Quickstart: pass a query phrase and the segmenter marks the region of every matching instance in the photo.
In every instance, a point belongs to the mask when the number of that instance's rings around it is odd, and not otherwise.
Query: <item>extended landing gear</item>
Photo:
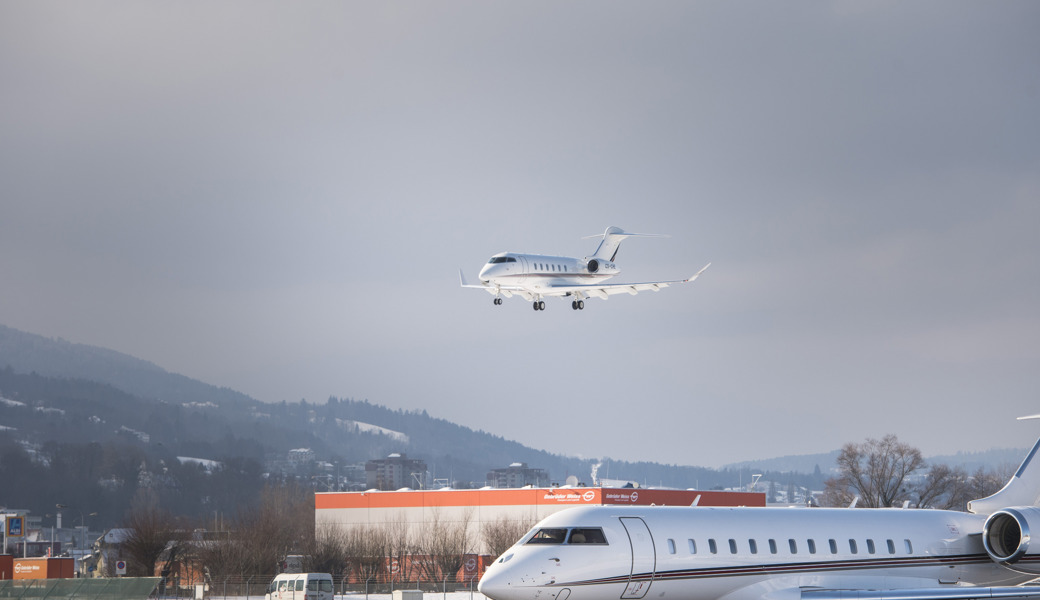
[[[536,311],[540,311],[545,310],[545,302],[542,300],[538,300],[533,302],[533,309]]]
[[[493,301],[494,305],[499,305],[503,304],[503,299],[498,297],[495,297]]]
[[[584,304],[583,300],[576,300],[572,301],[572,309],[575,310],[583,310],[584,308]]]

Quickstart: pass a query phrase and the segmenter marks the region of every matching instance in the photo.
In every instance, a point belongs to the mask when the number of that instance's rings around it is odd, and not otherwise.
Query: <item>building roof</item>
[[[429,490],[342,492],[315,493],[315,509],[388,508],[471,506],[548,505],[553,506],[608,505],[656,505],[687,506],[695,503],[700,506],[765,506],[765,493],[742,492],[592,487],[569,487],[535,488],[530,487],[521,489]]]

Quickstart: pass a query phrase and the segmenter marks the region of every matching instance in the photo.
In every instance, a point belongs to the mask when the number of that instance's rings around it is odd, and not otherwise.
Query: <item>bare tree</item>
[[[133,576],[155,576],[156,564],[169,545],[169,563],[176,558],[181,547],[185,545],[190,529],[182,526],[170,512],[160,507],[158,496],[155,491],[149,488],[141,488],[135,494],[131,502],[131,507],[123,526],[130,531],[122,545],[127,561],[127,574]]]
[[[480,532],[485,551],[489,554],[496,557],[500,556],[521,538],[534,524],[534,519],[513,519],[501,517],[493,521],[489,521],[482,524]]]
[[[341,528],[327,523],[317,527],[311,547],[306,552],[304,569],[310,572],[326,572],[331,574],[335,577],[341,575],[345,570],[348,557],[347,552],[347,535]]]
[[[828,504],[838,505],[850,502],[855,495],[860,497],[859,505],[865,507],[888,507],[902,499],[907,499],[910,492],[906,485],[910,476],[924,468],[925,464],[919,450],[907,444],[899,442],[895,435],[889,434],[880,440],[868,439],[861,444],[849,443],[844,446],[837,460],[839,476],[827,481],[824,499]]]
[[[386,555],[390,562],[391,576],[398,581],[407,581],[412,579],[416,566],[412,560],[417,551],[410,526],[403,514],[399,514],[396,519],[385,522],[382,526],[385,532],[386,546]]]
[[[355,573],[359,581],[366,581],[377,579],[386,572],[386,562],[388,554],[388,537],[386,529],[382,527],[369,525],[359,525],[350,529],[347,535],[347,549],[348,561],[355,566]]]
[[[944,464],[935,464],[930,468],[928,473],[916,487],[916,505],[921,508],[934,508],[946,510],[957,509],[964,509],[970,497],[969,475],[962,467],[954,467]]]
[[[419,552],[428,562],[423,561],[427,566],[425,575],[427,579],[435,581],[447,578],[455,578],[463,565],[465,555],[473,550],[469,532],[469,525],[472,518],[472,511],[467,511],[460,520],[447,520],[438,512],[434,511],[424,525],[419,544]]]

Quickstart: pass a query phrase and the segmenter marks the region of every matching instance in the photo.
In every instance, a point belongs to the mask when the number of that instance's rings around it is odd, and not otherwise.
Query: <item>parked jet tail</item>
[[[1024,507],[1040,505],[1040,461],[1034,460],[1040,450],[1040,438],[1027,455],[1018,469],[1005,486],[998,492],[985,498],[969,501],[967,511],[978,514],[991,514],[1003,508],[1010,507]],[[1027,417],[1020,417],[1020,420],[1040,418],[1040,414]]]

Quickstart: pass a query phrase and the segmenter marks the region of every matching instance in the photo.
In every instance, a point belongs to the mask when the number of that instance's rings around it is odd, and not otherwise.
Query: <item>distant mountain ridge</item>
[[[220,388],[194,380],[182,375],[171,373],[150,362],[108,349],[39,336],[0,325],[0,367],[7,366],[20,373],[35,373],[50,377],[81,379],[105,383],[137,396],[174,403],[207,402],[244,405],[257,402],[248,396],[227,388]]]
[[[98,441],[117,439],[186,456],[219,461],[235,455],[261,460],[285,455],[291,448],[310,447],[320,460],[348,463],[383,457],[393,452],[403,452],[426,461],[434,478],[481,483],[489,470],[520,462],[548,471],[552,481],[562,482],[570,475],[590,484],[593,464],[603,462],[599,476],[636,482],[644,486],[719,488],[734,487],[750,480],[750,472],[767,473],[766,477],[817,489],[831,473],[838,451],[824,454],[740,462],[718,469],[608,459],[584,459],[555,455],[481,431],[475,431],[419,411],[394,410],[364,401],[331,397],[327,403],[262,403],[244,394],[171,373],[150,362],[110,350],[27,333],[0,325],[0,395],[18,404],[0,403],[0,435],[28,437],[42,441]],[[1019,458],[1025,453],[1011,449]]]

